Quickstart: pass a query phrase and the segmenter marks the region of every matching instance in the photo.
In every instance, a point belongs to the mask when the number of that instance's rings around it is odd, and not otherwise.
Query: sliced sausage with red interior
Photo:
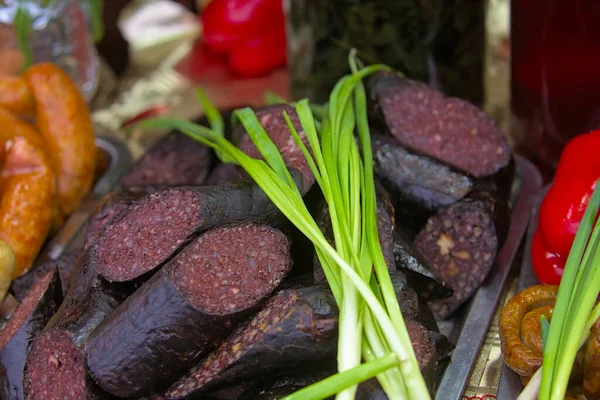
[[[379,72],[373,76],[369,82],[370,111],[372,117],[382,122],[392,135],[410,150],[429,156],[477,178],[492,175],[509,163],[511,150],[502,132],[490,117],[477,107],[462,99],[447,97],[423,83],[403,78],[392,72]]]
[[[46,325],[43,331],[33,342],[31,351],[27,359],[24,385],[28,399],[55,398],[74,400],[105,399],[108,395],[93,382],[86,369],[83,351],[83,344],[102,320],[108,315],[130,294],[135,290],[135,285],[127,283],[123,284],[110,284],[98,276],[88,259],[89,253],[85,252],[77,261],[71,277],[70,288],[58,310]]]
[[[123,397],[138,396],[160,391],[172,383],[200,361],[218,341],[227,336],[243,318],[247,317],[281,282],[291,267],[290,242],[282,232],[269,226],[249,223],[241,225],[215,228],[203,234],[185,248],[144,284],[97,327],[86,344],[87,366],[94,379],[109,393]]]
[[[334,358],[337,350],[337,336],[338,314],[335,300],[325,284],[303,288],[283,290],[266,302],[262,310],[247,323],[241,326],[221,344],[222,345],[165,392],[165,398],[170,399],[194,398],[208,392],[237,384],[251,379],[274,375],[293,371],[311,364]]]
[[[156,185],[174,186],[185,185],[203,185],[211,167],[211,153],[208,147],[180,132],[175,131],[168,134],[160,139],[138,160],[132,166],[130,170],[122,179],[122,187]]]
[[[195,237],[198,233],[217,226],[248,221],[257,221],[273,224],[284,223],[286,219],[260,188],[252,181],[245,180],[232,183],[225,183],[215,186],[166,188],[142,198],[116,216],[103,230],[91,247],[90,260],[100,275],[110,281],[120,282],[133,280],[157,268],[169,259],[183,246]],[[301,180],[299,172],[292,171],[297,183]]]
[[[61,254],[56,260],[49,261],[36,266],[26,274],[19,277],[12,281],[9,291],[14,296],[17,301],[21,302],[28,293],[32,286],[46,275],[49,270],[58,269],[63,295],[64,296],[68,290],[71,274],[77,260],[82,253],[82,250],[78,249]]]
[[[498,230],[496,225],[497,209],[491,196],[483,192],[473,193],[473,197],[468,197],[440,211],[429,219],[426,225],[417,236],[414,241],[414,246],[424,259],[442,278],[452,288],[453,293],[450,297],[430,302],[430,306],[437,319],[443,319],[447,317],[472,296],[486,278],[494,264],[499,245]]]
[[[19,400],[24,399],[23,386],[23,376],[26,358],[31,346],[31,343],[58,308],[62,300],[62,291],[57,270],[54,268],[47,271],[35,282],[4,328],[0,332],[0,363],[3,367],[0,373],[0,398]]]
[[[278,104],[263,107],[255,110],[256,117],[281,154],[287,166],[297,169],[302,173],[303,179],[302,193],[306,193],[316,181],[305,157],[290,131],[282,113],[286,112],[298,134],[307,149],[311,149],[305,133],[302,128],[297,114],[294,108],[288,105]],[[262,159],[262,156],[241,124],[234,130],[234,136],[238,141],[238,147],[247,154],[254,158]]]
[[[473,184],[470,178],[464,174],[454,171],[449,167],[429,157],[410,152],[405,148],[395,138],[372,134],[372,142],[374,169],[375,174],[387,184],[393,191],[397,193],[400,201],[425,212],[432,212],[444,206],[450,205],[466,196],[471,189]]]
[[[452,295],[453,290],[442,278],[440,274],[434,270],[414,246],[412,242],[401,232],[397,230],[393,234],[393,251],[396,267],[406,275],[409,286],[413,288],[426,300],[432,300],[446,298]]]
[[[89,248],[105,226],[117,215],[139,199],[160,189],[153,186],[145,186],[143,187],[133,187],[111,192],[105,195],[98,206],[89,218],[88,224],[86,229],[84,247],[85,249]]]

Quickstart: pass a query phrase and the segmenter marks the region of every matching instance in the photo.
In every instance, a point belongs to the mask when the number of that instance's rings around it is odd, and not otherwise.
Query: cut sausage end
[[[0,332],[0,349],[3,349],[14,336],[32,313],[34,309],[44,295],[56,271],[53,269],[45,274],[34,284],[22,302],[17,308],[5,327]]]
[[[306,191],[311,187],[315,180],[314,176],[300,148],[297,144],[284,118],[283,113],[286,112],[304,145],[310,150],[310,146],[307,137],[301,126],[297,113],[291,106],[278,104],[264,107],[260,109],[256,110],[256,115],[260,123],[281,154],[287,166],[298,169],[302,173],[303,179],[303,187]],[[255,158],[262,159],[262,156],[252,141],[249,135],[246,132],[241,138],[239,144],[239,148],[251,157]]]
[[[266,303],[262,311],[257,314],[249,323],[232,335],[214,352],[199,365],[190,371],[188,375],[180,380],[167,391],[166,397],[170,399],[181,399],[195,392],[201,392],[203,387],[219,376],[221,372],[237,362],[240,358],[250,351],[255,343],[262,343],[262,337],[271,332],[292,310],[297,298],[296,291],[282,291]]]
[[[40,334],[34,343],[27,360],[24,382],[25,391],[27,399],[54,399],[77,400],[86,400],[86,373],[83,356],[66,332],[59,330],[50,330]]]
[[[463,200],[451,206],[430,218],[425,227],[417,236],[414,245],[432,267],[453,290],[453,294],[447,298],[430,302],[430,306],[437,319],[446,318],[468,299],[469,299],[485,279],[494,264],[498,246],[498,240],[493,217],[483,203]]]
[[[177,258],[175,272],[175,281],[178,289],[192,306],[211,314],[222,315],[234,313],[254,305],[274,289],[287,273],[291,264],[290,250],[291,244],[287,237],[280,231],[272,227],[250,223],[237,226],[216,228],[206,233],[191,244]],[[211,290],[197,290],[206,286],[211,286]],[[211,285],[205,283],[211,281]]]
[[[152,270],[167,260],[195,231],[197,219],[201,212],[200,193],[182,188],[169,188],[145,197],[116,217],[112,224],[108,225],[95,242],[92,254],[98,273],[108,280],[120,282],[132,280]]]

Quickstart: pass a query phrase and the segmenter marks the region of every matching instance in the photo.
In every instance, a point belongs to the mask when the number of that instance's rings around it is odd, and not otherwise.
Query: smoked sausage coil
[[[501,346],[505,362],[509,367],[521,376],[531,377],[542,364],[542,358],[541,347],[531,339],[532,333],[537,333],[539,328],[539,314],[534,310],[554,304],[558,290],[558,286],[542,285],[536,285],[524,290],[509,300],[501,311],[499,326],[500,330]],[[526,318],[526,314],[533,312],[537,318],[537,328],[533,318]],[[524,333],[527,338],[525,344],[522,338]],[[535,345],[531,348],[527,343]]]
[[[52,206],[55,196],[55,174],[46,144],[41,136],[36,132],[34,128],[4,109],[0,109],[0,143],[4,143],[5,149],[4,161],[0,175],[0,238],[8,243],[14,250],[16,259],[15,270],[13,274],[13,278],[20,276],[28,271],[41,248],[51,227],[52,211]]]
[[[57,173],[59,209],[64,217],[76,210],[90,189],[94,179],[96,150],[94,132],[90,114],[84,99],[79,90],[64,71],[51,63],[39,63],[28,68],[23,76],[27,82],[35,100],[35,114],[37,126],[40,133],[48,143]]]

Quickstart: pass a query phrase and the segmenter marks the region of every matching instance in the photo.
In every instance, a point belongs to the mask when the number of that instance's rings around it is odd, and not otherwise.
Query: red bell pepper
[[[203,24],[203,35],[205,43],[212,51],[220,53],[227,53],[249,40],[262,34],[267,31],[272,30],[273,26],[284,22],[284,17],[281,0],[212,0],[201,13],[201,20]]]
[[[600,148],[600,129],[592,132],[575,137],[565,147],[562,153],[551,185],[548,192],[542,202],[539,215],[539,225],[532,244],[532,263],[537,276],[542,283],[553,284],[558,284],[578,228],[590,198],[596,185],[600,178],[600,158],[597,153]]]
[[[239,75],[246,77],[258,76],[263,75],[275,69],[286,65],[286,45],[285,28],[282,24],[267,32],[259,36],[254,37],[247,42],[233,49],[229,55],[228,61],[231,68]]]

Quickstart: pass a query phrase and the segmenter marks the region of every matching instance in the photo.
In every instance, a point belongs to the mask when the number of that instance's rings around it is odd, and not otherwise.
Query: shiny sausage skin
[[[521,376],[531,377],[542,364],[542,355],[535,350],[528,347],[522,340],[523,330],[531,328],[526,320],[524,325],[522,325],[525,316],[533,310],[554,303],[558,290],[558,286],[542,285],[536,285],[524,290],[512,298],[506,303],[501,312],[499,325],[500,329],[501,347],[505,363],[513,370]]]
[[[77,88],[66,73],[53,64],[47,63],[40,63],[28,68],[23,75],[33,94],[35,101],[37,126],[40,133],[48,143],[57,173],[59,208],[63,215],[68,215],[75,211],[90,189],[94,179],[96,151],[94,132],[90,114],[84,99]]]
[[[13,278],[17,277],[27,272],[31,266],[42,246],[50,229],[52,213],[52,206],[55,193],[55,176],[51,160],[46,149],[46,145],[42,137],[38,135],[35,129],[6,110],[0,109],[0,141],[5,143],[5,151],[4,162],[0,172],[0,239],[4,240],[13,248],[16,258],[16,263]]]
[[[590,335],[585,347],[584,358],[584,388],[585,394],[588,399],[600,399],[600,319],[591,327]]]
[[[0,107],[12,112],[19,116],[26,117],[32,116],[34,111],[34,102],[32,94],[25,80],[21,77],[12,75],[0,74]]]

